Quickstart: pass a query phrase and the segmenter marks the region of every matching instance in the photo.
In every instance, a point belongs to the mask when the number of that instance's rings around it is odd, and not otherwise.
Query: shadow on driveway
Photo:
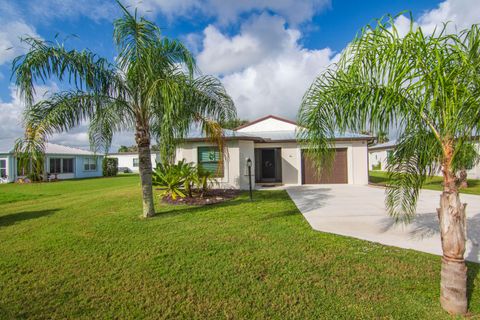
[[[296,197],[295,203],[298,209],[303,213],[307,213],[313,210],[321,208],[325,206],[326,200],[334,197],[331,195],[332,189],[330,188],[318,188],[318,187],[310,189],[304,186],[299,187],[287,187],[286,190],[290,193],[301,193],[301,197]]]

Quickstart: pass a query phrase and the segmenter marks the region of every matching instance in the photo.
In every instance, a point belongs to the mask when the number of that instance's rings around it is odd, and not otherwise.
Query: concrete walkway
[[[353,185],[311,185],[311,186],[286,187],[287,192],[313,229],[325,232],[348,236],[393,246],[421,251],[438,255],[442,254],[436,209],[439,205],[440,192],[427,190],[422,190],[417,208],[417,215],[410,225],[395,224],[394,220],[387,215],[384,204],[385,192],[383,188]],[[468,261],[480,262],[480,196],[461,194],[461,201],[467,203],[467,234],[468,238],[465,256]]]

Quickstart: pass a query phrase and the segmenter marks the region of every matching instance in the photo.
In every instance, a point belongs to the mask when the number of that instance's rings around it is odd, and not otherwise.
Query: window
[[[7,176],[7,172],[6,163],[7,163],[6,159],[1,159],[0,162],[0,178],[6,178]]]
[[[84,171],[96,171],[97,167],[96,160],[95,158],[84,158]]]
[[[50,173],[61,173],[61,158],[50,158]]]
[[[62,173],[72,173],[74,172],[73,165],[73,158],[65,158],[63,159],[62,160]]]
[[[73,162],[74,164],[74,159],[72,158],[50,158],[49,161],[49,172],[53,174],[68,173],[74,173],[74,167]]]
[[[198,163],[202,168],[218,177],[223,177],[223,167],[221,170],[221,158],[219,150],[217,147],[198,147]]]
[[[139,167],[139,159],[138,158],[134,158],[133,161],[133,167]]]

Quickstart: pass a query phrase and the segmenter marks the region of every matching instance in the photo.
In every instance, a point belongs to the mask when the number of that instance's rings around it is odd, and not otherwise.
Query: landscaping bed
[[[214,204],[219,203],[236,198],[240,194],[240,190],[228,189],[211,189],[206,192],[203,197],[196,193],[191,197],[188,196],[184,198],[180,197],[176,197],[176,199],[174,199],[169,195],[164,196],[162,199],[163,202],[170,204],[176,205],[180,204],[193,205],[197,205],[197,206]]]

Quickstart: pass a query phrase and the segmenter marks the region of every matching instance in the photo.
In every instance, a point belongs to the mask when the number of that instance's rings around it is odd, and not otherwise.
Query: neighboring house
[[[396,141],[391,141],[384,143],[371,146],[368,148],[369,158],[369,170],[376,170],[387,171],[387,160],[390,153],[393,152],[396,146]],[[477,164],[475,167],[467,171],[467,177],[470,179],[480,179],[480,164]],[[476,142],[477,148],[480,153],[480,144]],[[441,172],[435,175],[441,176]]]
[[[281,184],[286,185],[319,184],[335,183],[368,185],[368,158],[367,143],[373,138],[367,135],[355,134],[347,134],[336,137],[335,142],[336,153],[333,167],[330,171],[323,170],[321,174],[317,175],[313,167],[312,161],[307,158],[296,139],[298,125],[292,121],[270,115],[238,127],[234,130],[224,130],[226,145],[225,164],[221,165],[222,160],[218,149],[200,133],[191,132],[182,144],[176,149],[176,160],[184,159],[189,162],[198,163],[218,176],[217,182],[224,187],[248,189],[249,185],[247,159],[252,159],[252,179],[255,185]]]
[[[45,165],[44,172],[51,175],[52,178],[63,179],[86,178],[102,176],[102,165],[103,155],[81,149],[50,143],[46,143],[45,150]],[[0,150],[0,177],[9,182],[13,182],[20,178],[25,178],[29,170],[28,165],[25,169],[21,167],[18,160],[14,155],[13,151],[13,145],[7,150]]]
[[[118,159],[118,164],[119,172],[132,172],[139,173],[139,159],[138,152],[121,152],[119,153],[112,153],[107,156],[110,158],[114,158]],[[160,157],[158,152],[152,151],[151,156],[152,166],[154,169],[159,161]]]
[[[392,140],[394,141],[389,141],[385,143],[378,144],[371,146],[370,145],[368,149],[369,159],[369,170],[375,170],[386,171],[387,164],[387,160],[389,155],[393,151],[396,146],[396,141]]]

